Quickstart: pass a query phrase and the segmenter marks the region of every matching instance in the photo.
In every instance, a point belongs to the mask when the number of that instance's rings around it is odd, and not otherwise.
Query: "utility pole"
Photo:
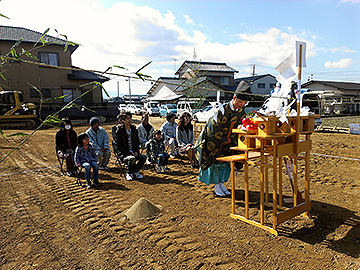
[[[251,86],[254,82],[255,70],[255,64],[249,66],[252,66],[252,79]]]
[[[177,59],[176,58],[172,58],[172,59],[174,62],[174,74],[175,76],[176,67],[176,63]]]
[[[131,105],[131,89],[130,82],[131,78],[130,77],[128,78],[129,84],[129,102]]]
[[[252,66],[252,77],[256,76],[255,75],[255,66],[256,66],[255,64],[249,66]]]
[[[117,81],[117,94],[118,102],[118,106],[120,104],[119,93],[119,81]]]

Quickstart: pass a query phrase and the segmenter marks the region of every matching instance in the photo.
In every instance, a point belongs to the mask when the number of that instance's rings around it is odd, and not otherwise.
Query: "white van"
[[[177,117],[180,118],[180,116],[183,114],[181,113],[188,112],[192,117],[196,112],[200,111],[201,107],[200,109],[199,106],[198,101],[179,101],[177,104]]]
[[[160,110],[158,106],[158,102],[148,102],[144,104],[144,107],[146,111],[149,115],[156,116],[160,115]]]

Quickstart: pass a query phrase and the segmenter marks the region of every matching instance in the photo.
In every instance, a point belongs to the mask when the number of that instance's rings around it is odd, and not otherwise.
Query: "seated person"
[[[78,137],[78,145],[75,152],[75,161],[77,165],[77,166],[85,168],[85,172],[86,186],[87,188],[91,188],[91,180],[90,182],[91,174],[91,168],[93,168],[93,178],[94,178],[93,182],[94,186],[96,186],[100,185],[98,178],[99,178],[97,161],[97,157],[95,151],[93,147],[89,142],[89,138],[87,134],[85,133],[81,133]]]
[[[138,179],[144,178],[139,172],[143,166],[146,160],[146,156],[139,152],[139,146],[140,144],[139,139],[138,132],[135,126],[131,124],[132,122],[132,114],[129,112],[125,112],[117,115],[117,121],[121,123],[116,125],[113,129],[113,134],[114,144],[116,148],[114,151],[118,151],[117,155],[120,157],[121,161],[125,163],[127,167],[126,179],[129,181],[133,180],[134,177]]]
[[[176,135],[177,143],[179,147],[179,153],[185,153],[186,151],[190,161],[193,168],[198,168],[198,167],[194,154],[193,147],[194,137],[193,126],[191,123],[191,116],[188,112],[184,112],[181,116],[176,129]]]
[[[135,128],[137,128],[139,136],[140,146],[142,148],[147,148],[147,145],[154,131],[154,130],[153,126],[149,123],[149,115],[147,114],[143,114],[142,117],[141,121],[143,121]]]
[[[164,138],[162,132],[158,130],[154,132],[152,137],[149,142],[149,158],[152,162],[156,162],[155,168],[156,172],[160,173],[161,171],[166,172],[166,167],[168,164],[169,155],[165,152],[165,147]]]
[[[175,120],[176,116],[174,113],[168,113],[166,117],[167,121],[163,123],[159,130],[162,131],[162,132],[165,138],[165,143],[166,147],[170,147],[169,148],[170,155],[173,159],[176,155],[176,149],[177,145],[176,138],[176,124]]]
[[[90,120],[90,125],[91,127],[87,129],[85,133],[89,136],[90,141],[94,148],[97,155],[99,170],[109,170],[108,166],[107,166],[109,161],[111,152],[110,153],[109,144],[109,138],[107,133],[104,128],[100,127],[100,122],[98,118],[93,116]]]
[[[72,129],[72,124],[69,118],[66,117],[61,119],[60,128],[56,134],[55,140],[57,156],[60,158],[65,159],[66,163],[66,174],[69,176],[75,176],[77,173],[77,168],[74,162],[74,154],[77,144],[77,136],[76,132]]]

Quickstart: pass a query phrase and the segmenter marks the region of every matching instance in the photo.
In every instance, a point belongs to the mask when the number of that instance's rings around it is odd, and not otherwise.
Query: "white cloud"
[[[346,47],[347,46],[340,46],[342,47],[334,48],[319,48],[319,50],[326,52],[333,52],[337,53],[335,52],[348,53],[354,53],[355,51]]]
[[[187,15],[183,15],[183,16],[185,19],[186,23],[191,24],[193,24],[194,23],[192,19]]]
[[[345,68],[349,67],[352,63],[353,62],[351,58],[344,58],[337,62],[333,62],[327,61],[324,65],[325,68]]]
[[[350,3],[348,2],[353,3],[360,3],[360,0],[341,0],[340,3]]]
[[[149,61],[154,62],[142,72],[152,75],[155,80],[158,76],[172,76],[171,72],[174,64],[172,58],[177,59],[177,69],[184,60],[192,60],[195,47],[198,60],[225,62],[231,66],[254,64],[269,66],[277,65],[293,52],[295,40],[307,41],[307,57],[315,56],[315,46],[312,41],[315,37],[310,32],[296,33],[290,28],[283,30],[272,28],[266,31],[253,34],[239,33],[233,43],[227,44],[209,41],[207,34],[197,29],[189,34],[176,23],[176,18],[171,10],[164,14],[159,11],[148,6],[137,6],[133,3],[121,2],[116,2],[109,8],[105,8],[96,0],[65,0],[59,1],[37,0],[2,0],[0,4],[2,12],[12,20],[0,19],[2,24],[19,26],[42,32],[49,27],[54,27],[61,33],[67,35],[69,39],[82,44],[72,55],[73,65],[94,70],[105,71],[109,66],[116,65],[127,67],[131,73]],[[188,15],[183,15],[188,23],[193,22]],[[123,88],[126,93],[127,84],[124,79],[120,79],[124,83]],[[116,83],[108,83],[112,89],[116,90]],[[149,89],[135,89],[133,90],[145,92]],[[53,30],[50,34],[57,35]]]

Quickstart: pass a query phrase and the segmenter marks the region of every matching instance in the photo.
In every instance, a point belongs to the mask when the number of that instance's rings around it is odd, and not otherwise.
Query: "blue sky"
[[[249,76],[251,71],[250,65],[255,65],[257,74],[269,73],[277,76],[274,67],[293,52],[295,40],[307,41],[307,67],[303,69],[303,81],[307,80],[312,73],[315,80],[360,81],[360,0],[350,1],[257,1],[146,1],[72,0],[54,1],[38,0],[1,0],[0,7],[2,12],[12,20],[1,19],[1,24],[19,26],[42,32],[49,27],[55,28],[73,40],[82,44],[73,55],[73,64],[79,67],[96,70],[104,70],[113,65],[119,65],[129,68],[125,73],[131,73],[149,61],[154,61],[143,71],[156,79],[160,76],[174,76],[174,64],[176,69],[186,60],[193,60],[196,50],[196,60],[220,62],[224,62],[239,71],[236,77]],[[111,95],[117,95],[117,80],[120,86],[120,92],[128,93],[128,82],[123,78],[111,76],[112,80],[104,85]],[[150,86],[150,82],[144,83],[137,80],[131,80],[132,93],[146,93]],[[112,69],[119,74],[124,71]],[[52,35],[57,35],[53,30]]]

